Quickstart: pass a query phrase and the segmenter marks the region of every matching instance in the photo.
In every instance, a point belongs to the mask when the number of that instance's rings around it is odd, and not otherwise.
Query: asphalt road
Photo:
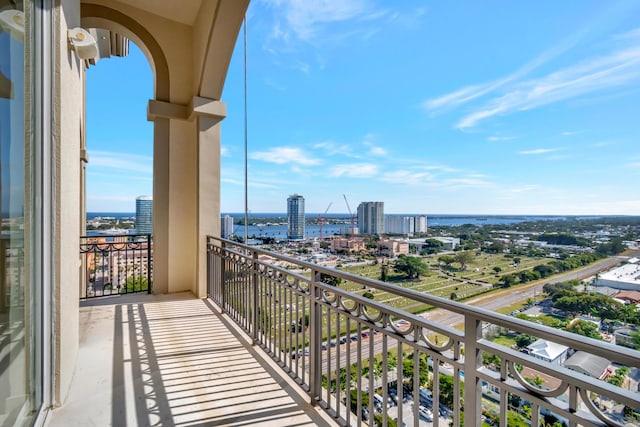
[[[557,283],[570,280],[581,280],[593,276],[597,273],[610,269],[628,258],[635,256],[640,256],[640,251],[636,251],[629,255],[612,257],[597,262],[593,264],[548,278],[536,281],[531,284],[489,293],[470,300],[466,302],[467,304],[487,309],[493,311],[503,307],[512,305],[525,300],[541,293],[544,285],[548,283]],[[452,327],[462,323],[464,319],[462,315],[442,309],[435,309],[421,315],[425,318]]]

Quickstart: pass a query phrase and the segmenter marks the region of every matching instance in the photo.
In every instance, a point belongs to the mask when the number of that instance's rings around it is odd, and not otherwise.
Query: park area
[[[531,258],[523,256],[517,257],[501,254],[476,253],[463,270],[458,263],[445,264],[438,260],[438,255],[419,258],[428,265],[428,273],[420,275],[417,279],[408,279],[406,274],[394,271],[394,261],[390,261],[344,266],[338,269],[369,278],[379,280],[383,277],[383,269],[386,270],[386,282],[427,294],[454,300],[465,300],[471,297],[492,290],[494,284],[498,283],[503,275],[509,275],[516,274],[553,261],[551,258]],[[415,314],[428,310],[430,306],[380,290],[367,288],[353,282],[343,281],[339,286],[343,289],[366,296],[372,297],[377,301]]]

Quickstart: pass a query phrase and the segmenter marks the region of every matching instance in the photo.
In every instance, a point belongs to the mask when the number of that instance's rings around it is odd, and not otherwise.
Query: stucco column
[[[219,235],[220,199],[220,122],[226,115],[225,105],[218,101],[198,97],[194,97],[189,105],[182,105],[153,100],[148,103],[148,119],[154,121],[154,196],[153,219],[154,237],[153,272],[155,293],[168,293],[188,290],[198,297],[206,298],[206,235]]]
[[[197,117],[198,133],[198,144],[197,148],[198,166],[198,209],[197,214],[198,218],[197,225],[197,281],[194,291],[195,296],[205,299],[207,291],[206,275],[207,261],[207,254],[206,239],[207,235],[220,236],[220,159],[221,121],[226,115],[226,105],[219,101],[196,97],[193,101],[193,114]]]
[[[169,119],[164,117],[155,117],[154,122],[153,172],[153,215],[152,219],[153,225],[153,265],[153,292],[157,294],[169,293],[169,254],[168,250],[169,244],[169,131]]]

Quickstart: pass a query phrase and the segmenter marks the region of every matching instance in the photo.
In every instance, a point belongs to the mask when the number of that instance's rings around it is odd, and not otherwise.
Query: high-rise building
[[[427,233],[427,217],[423,215],[419,216],[415,216],[414,219],[414,233]]]
[[[288,239],[296,240],[305,239],[305,202],[304,197],[298,194],[290,195],[287,200],[288,237]]]
[[[231,238],[234,234],[234,222],[233,218],[229,215],[225,215],[225,216],[221,218],[221,237],[226,239]]]
[[[409,216],[397,215],[384,215],[384,229],[385,233],[393,234],[412,235],[414,232],[414,217]]]
[[[136,198],[136,215],[135,226],[137,234],[153,234],[152,216],[153,218],[153,198],[150,196],[140,196]]]
[[[384,233],[384,202],[361,202],[357,210],[358,228],[361,234],[369,234],[371,235]]]

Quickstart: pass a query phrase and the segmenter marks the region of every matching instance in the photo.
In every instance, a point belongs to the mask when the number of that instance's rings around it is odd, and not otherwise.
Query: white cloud
[[[153,158],[150,156],[145,156],[122,152],[98,151],[89,151],[89,159],[88,170],[90,171],[97,167],[103,168],[107,168],[114,172],[119,171],[125,171],[134,172],[142,174],[153,174]]]
[[[357,18],[366,20],[377,19],[381,17],[368,0],[317,0],[313,1],[303,0],[272,0],[265,2],[274,7],[277,12],[281,12],[284,24],[277,20],[272,31],[272,36],[277,39],[288,40],[292,34],[300,40],[307,41],[317,38],[325,24],[350,20]]]
[[[398,184],[413,185],[411,186],[426,185],[430,181],[434,179],[435,175],[427,172],[416,172],[405,170],[397,170],[399,171],[388,172],[384,173],[380,179],[385,182]]]
[[[640,169],[640,160],[634,160],[636,161],[629,162],[625,164],[626,167]]]
[[[474,112],[464,117],[457,123],[457,127],[461,129],[473,127],[482,121],[497,115],[504,115],[535,108],[599,91],[625,85],[640,78],[640,46],[634,46],[618,50],[607,55],[586,60],[542,77],[520,82],[510,87],[506,93],[490,100]]]
[[[519,151],[518,154],[525,155],[538,155],[545,154],[557,151],[559,150],[556,148],[538,148],[540,149],[536,149]]]
[[[250,159],[260,160],[271,163],[280,164],[285,164],[292,163],[306,166],[310,166],[322,163],[317,159],[312,158],[306,155],[301,149],[293,147],[275,147],[266,151],[262,151],[254,152],[249,155]]]
[[[377,165],[369,163],[354,163],[350,164],[341,164],[333,166],[329,171],[329,176],[334,177],[364,178],[373,177],[378,173],[378,169]]]
[[[577,131],[563,131],[565,132],[561,132],[560,135],[565,136],[570,136],[574,135],[578,133]]]
[[[340,155],[350,157],[358,157],[353,151],[352,147],[348,144],[339,144],[332,141],[323,141],[313,145],[313,148],[319,150],[325,155],[333,156],[334,155]]]
[[[499,136],[491,136],[487,138],[487,141],[492,142],[507,141],[515,139],[515,137]]]
[[[227,146],[222,145],[220,149],[220,155],[223,157],[230,157],[230,151]]]
[[[544,52],[540,55],[511,74],[497,80],[486,83],[467,86],[445,95],[427,100],[422,103],[422,107],[427,111],[442,110],[447,110],[469,102],[492,92],[502,87],[523,77],[573,46],[576,42],[578,37],[574,36]]]
[[[387,155],[387,151],[383,148],[378,146],[372,146],[370,149],[370,154],[374,156],[383,156]]]

